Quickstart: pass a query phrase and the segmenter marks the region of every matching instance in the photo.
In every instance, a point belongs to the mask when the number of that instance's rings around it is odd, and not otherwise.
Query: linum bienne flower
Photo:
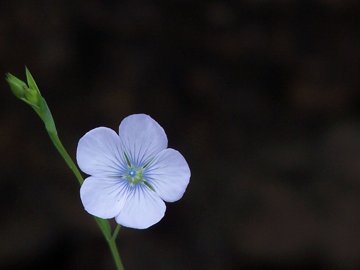
[[[144,114],[135,114],[127,117],[121,122],[118,134],[111,129],[104,127],[95,128],[87,133],[80,139],[77,149],[77,161],[81,170],[90,176],[86,178],[80,189],[80,197],[86,211],[95,216],[106,219],[114,218],[118,224],[128,227],[139,229],[145,229],[160,221],[164,215],[166,207],[164,202],[173,202],[179,200],[183,195],[190,180],[190,169],[184,157],[177,151],[167,147],[167,137],[162,127],[153,119],[149,116]]]

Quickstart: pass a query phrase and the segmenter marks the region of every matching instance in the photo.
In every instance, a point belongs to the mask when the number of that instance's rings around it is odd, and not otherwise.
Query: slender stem
[[[77,167],[74,163],[66,150],[62,144],[57,134],[53,132],[48,132],[49,136],[53,143],[56,148],[65,161],[66,163],[72,171],[77,179],[80,185],[84,182],[83,178],[80,172]]]
[[[59,139],[53,117],[45,99],[43,98],[35,81],[29,70],[26,67],[26,72],[27,84],[13,75],[8,73],[6,79],[9,84],[10,88],[15,95],[17,97],[25,102],[32,107],[43,122],[50,138],[56,148],[64,160],[76,177],[81,186],[84,180],[78,168],[75,164]],[[116,237],[120,229],[119,224],[115,229],[114,233],[112,235],[110,225],[107,220],[95,217],[95,221],[102,232],[108,244],[112,254],[117,270],[124,270],[116,245]]]
[[[121,227],[118,223],[115,229],[111,238],[111,239],[115,241],[120,230]]]
[[[119,254],[116,243],[116,238],[113,238],[113,237],[107,241],[111,252],[116,266],[117,270],[123,270],[124,268],[121,260]]]
[[[102,232],[108,244],[117,270],[124,270],[124,269],[115,241],[120,229],[120,225],[117,225],[112,235],[111,232],[110,225],[108,221],[100,218],[95,217],[95,221]],[[68,153],[62,144],[56,132],[47,130],[51,140],[58,151],[76,177],[80,185],[84,182],[84,180],[80,172]]]

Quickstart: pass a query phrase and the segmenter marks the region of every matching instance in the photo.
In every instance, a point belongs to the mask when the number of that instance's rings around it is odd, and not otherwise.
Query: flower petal
[[[153,119],[149,116],[144,114],[133,114],[123,119],[119,127],[119,134],[123,147],[126,151],[129,156],[130,160],[134,165],[141,166],[145,164],[149,159],[167,147],[167,137],[162,127]]]
[[[111,129],[104,127],[99,127],[87,132],[79,141],[77,149],[77,163],[82,171],[90,175],[99,175],[118,176],[124,168],[123,164],[127,165],[122,160],[121,153],[122,153],[120,140],[116,132]]]
[[[143,174],[145,178],[155,190],[158,195],[165,201],[169,202],[173,202],[179,200],[183,195],[189,182],[191,173],[188,165],[186,161],[182,155],[177,151],[173,149],[169,148],[160,152],[150,164]]]
[[[106,219],[115,217],[119,213],[123,206],[125,202],[128,195],[128,184],[124,181],[120,179],[110,178],[100,178],[91,176],[86,179],[80,188],[80,192],[81,200],[83,204],[86,211],[95,216]]]
[[[145,229],[153,225],[161,220],[165,213],[166,208],[165,204],[157,194],[150,189],[144,184],[140,184],[133,187],[131,194],[127,198],[127,200],[120,212],[116,217],[116,222],[126,227],[138,229]]]

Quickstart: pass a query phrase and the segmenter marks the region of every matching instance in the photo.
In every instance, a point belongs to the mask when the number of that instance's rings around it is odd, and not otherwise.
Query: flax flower
[[[118,134],[111,129],[104,127],[95,128],[84,135],[79,141],[77,151],[77,161],[81,170],[90,176],[85,180],[80,189],[80,197],[86,211],[95,216],[106,219],[115,218],[116,222],[124,226],[139,229],[145,229],[161,220],[164,215],[166,208],[165,202],[173,202],[179,200],[183,195],[190,180],[190,169],[184,157],[177,151],[167,147],[167,137],[162,127],[153,119],[149,116],[144,114],[135,114],[127,117],[121,122]]]

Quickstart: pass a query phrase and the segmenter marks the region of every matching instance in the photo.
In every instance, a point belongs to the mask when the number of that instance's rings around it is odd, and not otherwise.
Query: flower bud
[[[6,76],[6,80],[8,83],[10,87],[10,88],[15,96],[20,99],[24,99],[25,97],[25,93],[28,87],[27,86],[25,83],[13,75],[9,73],[7,73]]]
[[[40,92],[39,91],[34,81],[30,81],[31,83],[26,84],[26,83],[15,76],[7,72],[6,76],[6,80],[8,83],[14,95],[20,99],[33,106],[38,107],[39,107]]]

